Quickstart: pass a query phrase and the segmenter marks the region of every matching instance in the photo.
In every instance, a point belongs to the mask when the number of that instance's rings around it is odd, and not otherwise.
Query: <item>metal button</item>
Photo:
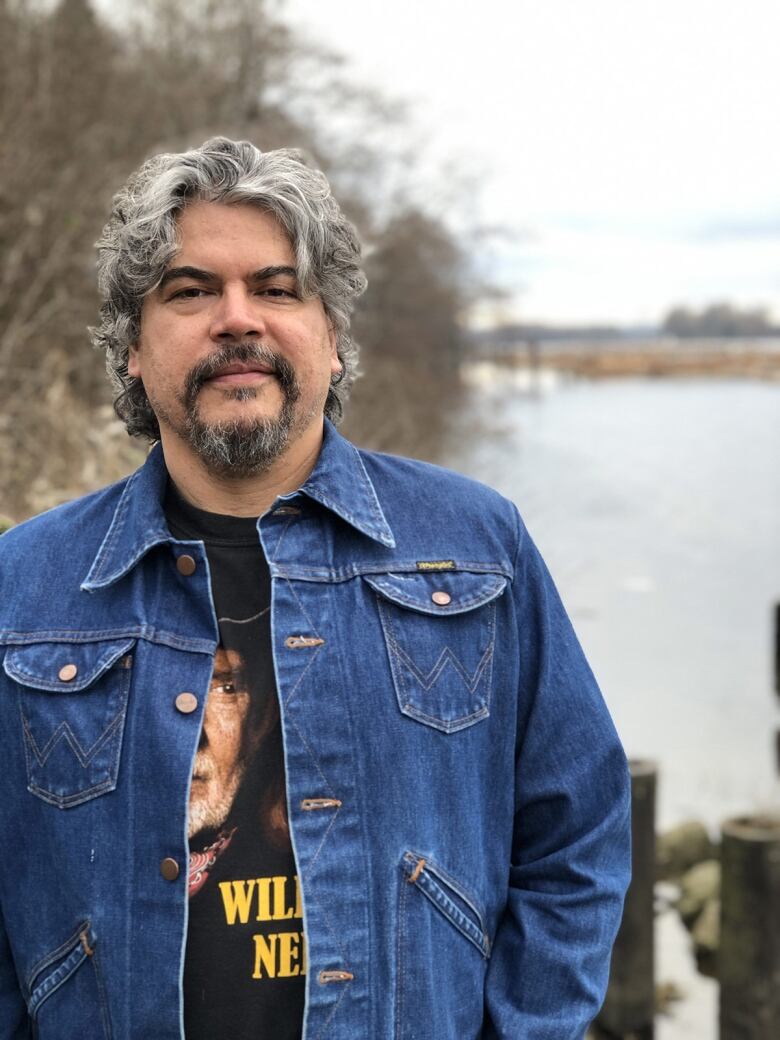
[[[166,858],[161,861],[160,868],[160,873],[165,880],[172,881],[176,880],[178,878],[180,870],[179,865],[175,859],[171,858]]]
[[[177,558],[176,563],[177,570],[184,576],[190,576],[196,571],[196,561],[191,555],[183,554]]]
[[[198,698],[192,692],[182,692],[175,698],[175,705],[178,711],[184,714],[189,714],[195,711],[198,706]]]
[[[431,600],[439,606],[447,606],[451,601],[451,595],[444,591],[436,591],[432,593]]]
[[[76,676],[78,672],[78,669],[76,665],[72,663],[68,663],[61,667],[58,673],[58,676],[61,681],[68,682],[73,680]]]

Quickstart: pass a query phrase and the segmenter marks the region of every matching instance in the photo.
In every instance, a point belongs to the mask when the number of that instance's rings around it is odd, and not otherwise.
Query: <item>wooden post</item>
[[[776,1040],[780,1035],[780,818],[754,817],[726,821],[722,826],[722,892],[721,941],[719,955],[720,996],[720,1040]]]
[[[632,798],[632,880],[627,894],[622,921],[613,952],[609,985],[604,1005],[596,1021],[597,1026],[602,1035],[621,1038],[630,1036],[636,1040],[652,1040],[655,999],[654,954],[655,811],[657,768],[653,762],[630,761]]]

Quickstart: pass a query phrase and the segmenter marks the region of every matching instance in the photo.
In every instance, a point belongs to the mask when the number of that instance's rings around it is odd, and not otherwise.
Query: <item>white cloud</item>
[[[780,314],[777,285],[780,263],[775,241],[763,249],[757,241],[698,245],[683,240],[704,226],[762,222],[780,216],[780,63],[777,59],[780,13],[778,0],[745,0],[738,4],[707,0],[483,0],[479,3],[399,0],[289,0],[284,9],[295,23],[347,53],[355,64],[355,78],[379,84],[390,93],[415,99],[415,116],[429,132],[433,157],[460,156],[486,173],[481,210],[486,222],[537,228],[546,246],[519,277],[528,287],[520,303],[542,318],[565,320],[567,314],[597,313],[603,318],[654,317],[676,299],[704,300],[720,296],[773,303]]]

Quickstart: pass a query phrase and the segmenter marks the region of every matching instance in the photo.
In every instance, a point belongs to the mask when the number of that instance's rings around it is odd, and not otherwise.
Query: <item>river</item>
[[[772,689],[773,608],[780,600],[780,384],[745,380],[665,379],[577,380],[542,371],[532,384],[528,373],[478,363],[466,370],[469,399],[446,451],[445,464],[492,485],[516,502],[552,572],[630,756],[655,760],[659,770],[658,829],[691,818],[702,819],[714,832],[726,816],[780,808],[780,787],[775,760],[775,732],[780,726],[780,700]],[[679,928],[668,918],[659,923],[659,977],[680,981],[689,998],[656,1033],[663,1038],[714,1039],[715,984],[694,975]]]

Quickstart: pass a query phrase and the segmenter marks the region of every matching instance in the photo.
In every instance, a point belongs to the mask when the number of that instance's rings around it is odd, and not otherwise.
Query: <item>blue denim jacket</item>
[[[290,821],[303,896],[308,952],[305,1040],[579,1040],[600,1005],[629,872],[629,788],[625,758],[604,704],[544,565],[510,502],[475,482],[426,464],[357,451],[328,424],[317,467],[300,490],[279,499],[257,524],[273,579],[272,632],[285,747]],[[190,777],[218,637],[203,543],[173,540],[160,507],[167,473],[159,446],[131,478],[22,524],[0,538],[0,1034],[3,1038],[182,1038],[182,957],[187,925],[187,812]],[[197,694],[198,710],[182,714],[174,702],[182,690]],[[175,562],[185,552],[196,560],[194,574],[181,573]]]

